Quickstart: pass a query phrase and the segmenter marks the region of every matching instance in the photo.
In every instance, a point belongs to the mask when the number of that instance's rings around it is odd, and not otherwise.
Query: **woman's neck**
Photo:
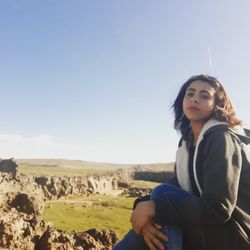
[[[205,123],[206,122],[196,121],[192,121],[190,122],[194,138],[194,144],[195,146],[198,139],[198,137]]]

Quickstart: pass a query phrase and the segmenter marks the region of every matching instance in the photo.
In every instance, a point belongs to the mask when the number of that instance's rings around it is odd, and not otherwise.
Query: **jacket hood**
[[[243,132],[242,134],[242,132],[240,133],[237,131],[232,130],[235,135],[237,135],[240,140],[244,143],[248,145],[250,144],[250,130],[245,128],[242,128]]]
[[[250,130],[239,125],[238,125],[233,128],[229,128],[228,123],[224,122],[220,122],[214,119],[210,119],[204,126],[202,130],[204,130],[204,136],[210,132],[219,129],[227,129],[235,135],[236,135],[239,140],[247,145],[250,144]]]

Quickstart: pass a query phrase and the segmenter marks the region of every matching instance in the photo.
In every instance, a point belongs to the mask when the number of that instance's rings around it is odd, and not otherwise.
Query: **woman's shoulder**
[[[209,146],[219,147],[223,147],[223,145],[239,145],[241,144],[241,140],[238,135],[233,132],[229,127],[225,126],[217,126],[219,127],[212,128],[205,133],[203,137],[203,142],[207,144],[211,144]]]
[[[217,141],[225,141],[225,140],[234,142],[236,143],[250,145],[250,138],[249,130],[242,127],[239,127],[231,128],[227,126],[217,126],[210,129],[204,134],[204,138],[206,138]]]

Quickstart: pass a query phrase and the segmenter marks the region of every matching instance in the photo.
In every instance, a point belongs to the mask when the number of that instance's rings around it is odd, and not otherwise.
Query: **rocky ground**
[[[118,239],[116,234],[110,230],[103,230],[93,229],[83,232],[68,232],[55,229],[49,224],[44,222],[41,218],[44,208],[46,199],[56,199],[74,194],[86,195],[90,195],[94,193],[119,195],[121,192],[125,192],[131,196],[138,197],[150,192],[149,189],[141,190],[143,189],[130,188],[121,176],[100,178],[98,177],[35,177],[18,174],[16,171],[10,172],[4,168],[4,172],[0,172],[0,212],[1,216],[0,221],[0,249],[37,250],[74,250],[87,250],[91,249],[100,250],[107,250],[112,249],[112,247]]]
[[[0,249],[8,249],[29,250],[33,249],[40,250],[61,250],[65,249],[69,250],[74,249],[80,250],[87,249],[111,249],[114,244],[118,239],[115,233],[109,230],[105,230],[91,229],[87,231],[79,233],[74,232],[70,233],[64,231],[58,230],[41,220],[41,216],[44,208],[44,204],[46,197],[43,190],[40,185],[38,185],[32,177],[17,175],[16,179],[13,179],[11,174],[5,173],[0,173],[0,212],[1,216],[0,223]]]

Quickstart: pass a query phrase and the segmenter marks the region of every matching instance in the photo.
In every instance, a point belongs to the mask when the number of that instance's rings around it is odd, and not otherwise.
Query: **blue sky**
[[[249,14],[250,4],[249,0],[193,1],[151,1],[83,0],[79,1],[51,0],[32,1],[28,0],[1,0],[0,5],[0,85],[1,89],[0,108],[1,113],[0,132],[0,157],[31,158],[64,158],[106,162],[133,163],[168,162],[174,160],[179,136],[173,128],[173,116],[170,107],[182,83],[192,75],[202,73],[211,74],[220,78],[232,99],[238,115],[246,126],[250,127],[250,117],[248,107],[250,107],[250,73],[250,27]]]

